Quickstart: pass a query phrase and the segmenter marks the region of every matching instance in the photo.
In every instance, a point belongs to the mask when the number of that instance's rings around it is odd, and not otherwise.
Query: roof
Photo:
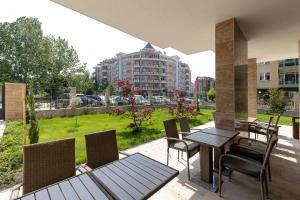
[[[166,48],[171,47],[186,54],[191,54],[209,50],[215,51],[215,25],[228,19],[235,17],[242,31],[248,40],[248,58],[257,58],[258,62],[270,60],[279,60],[289,58],[298,57],[298,42],[300,35],[300,0],[272,0],[268,1],[256,0],[230,0],[226,1],[214,0],[195,0],[187,1],[177,0],[149,1],[133,0],[129,1],[111,0],[50,0],[55,2],[124,32],[145,41],[148,41],[161,48]]]
[[[145,49],[153,49],[155,48],[151,45],[152,44],[148,42],[144,48]]]

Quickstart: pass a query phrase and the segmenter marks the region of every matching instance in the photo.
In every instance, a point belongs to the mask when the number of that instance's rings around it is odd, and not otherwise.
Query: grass
[[[174,116],[169,115],[165,109],[156,109],[153,115],[152,123],[144,127],[138,132],[133,132],[132,129],[128,128],[127,127],[131,120],[121,116],[111,116],[108,114],[82,115],[77,117],[79,126],[75,127],[76,120],[75,117],[56,118],[50,119],[39,120],[40,128],[40,142],[52,141],[55,140],[69,138],[76,138],[76,163],[82,163],[86,161],[84,135],[88,133],[92,133],[112,129],[116,129],[117,133],[117,138],[119,149],[122,150],[165,136],[163,125],[164,120],[172,118]],[[195,126],[200,125],[212,120],[212,114],[213,110],[208,110],[202,109],[199,115],[190,121],[191,126]]]
[[[285,125],[293,126],[292,125],[292,117],[286,116],[281,116],[278,124]],[[269,121],[269,119],[270,115],[264,114],[257,114],[257,117],[258,121],[268,123]]]

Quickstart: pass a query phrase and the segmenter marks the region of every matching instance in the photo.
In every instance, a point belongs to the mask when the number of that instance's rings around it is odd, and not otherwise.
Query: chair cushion
[[[230,148],[230,154],[231,154],[244,157],[250,158],[254,160],[258,161],[262,163],[263,162],[264,154],[264,153],[257,149],[254,149],[253,147],[240,144],[232,144]]]
[[[191,152],[197,150],[197,152],[198,152],[200,148],[200,144],[188,141],[184,141],[187,143],[188,147],[188,151]],[[172,143],[170,146],[170,148],[172,148],[183,151],[186,151],[185,146],[186,145],[182,142],[174,142],[176,143]]]
[[[259,178],[260,174],[261,166],[261,164],[257,162],[257,163],[259,166],[234,158],[226,156],[224,156],[222,162],[223,166],[232,170],[240,172],[254,177]]]

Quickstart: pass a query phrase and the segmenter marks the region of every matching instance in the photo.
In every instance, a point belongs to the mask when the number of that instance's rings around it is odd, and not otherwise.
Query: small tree
[[[35,105],[33,89],[33,84],[34,83],[30,82],[29,89],[29,102],[28,100],[29,106],[29,113],[30,123],[29,136],[30,144],[38,143],[39,139],[39,126],[38,121],[35,110]]]
[[[215,89],[214,88],[210,88],[208,92],[207,91],[208,100],[211,102],[215,102],[216,94]]]
[[[288,103],[288,99],[285,96],[282,90],[278,89],[270,89],[268,90],[268,94],[269,98],[267,100],[267,105],[269,106],[270,110],[270,114],[274,115],[279,114],[283,114]]]
[[[76,114],[77,110],[77,109],[82,102],[80,98],[78,97],[75,97],[71,98],[70,102],[70,106],[73,112],[73,114],[75,117],[75,127],[78,127],[79,126],[78,122],[77,113]]]
[[[144,122],[148,122],[151,121],[152,117],[152,112],[153,114],[154,108],[152,107],[142,108],[138,108],[135,97],[134,95],[138,93],[139,91],[134,89],[130,83],[129,80],[121,80],[123,81],[118,81],[118,86],[120,87],[120,91],[123,97],[128,98],[128,105],[129,103],[127,110],[120,108],[113,109],[110,114],[113,115],[124,115],[132,119],[132,123],[129,124],[128,127],[132,128],[136,131],[138,131],[143,124]]]
[[[170,105],[167,107],[168,111],[168,113],[172,115],[176,115],[178,117],[186,117],[190,118],[196,116],[197,116],[198,112],[197,109],[197,105],[192,103],[187,102],[184,98],[184,96],[182,92],[178,90],[175,93],[176,104],[174,105]]]

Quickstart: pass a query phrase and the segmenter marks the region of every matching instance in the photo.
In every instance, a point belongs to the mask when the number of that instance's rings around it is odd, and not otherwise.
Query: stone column
[[[15,83],[5,83],[4,86],[4,112],[5,120],[22,120],[25,115],[25,102],[26,90],[26,86],[25,84]]]
[[[221,128],[231,130],[235,129],[235,117],[247,113],[248,108],[244,108],[248,101],[247,84],[247,74],[248,51],[248,47],[247,40],[237,24],[236,20],[233,18],[217,24],[216,25],[215,29],[216,75],[216,102],[215,125],[217,128]],[[247,85],[240,85],[245,84]]]
[[[254,58],[248,60],[248,117],[252,117],[256,118],[257,110],[257,63],[256,58]]]

